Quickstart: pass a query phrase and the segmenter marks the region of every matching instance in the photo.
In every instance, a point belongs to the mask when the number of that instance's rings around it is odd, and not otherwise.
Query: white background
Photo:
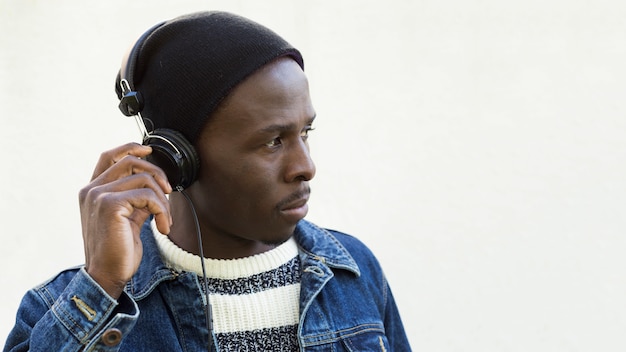
[[[381,260],[393,289],[415,351],[623,351],[626,347],[625,211],[626,179],[626,2],[615,0],[535,0],[515,1],[477,0],[367,1],[363,0],[307,1],[52,1],[0,0],[0,146],[2,153],[0,212],[2,227],[0,325],[1,344],[11,328],[22,293],[63,268],[83,262],[77,193],[89,180],[100,152],[140,138],[135,123],[118,111],[113,86],[123,53],[135,38],[154,23],[194,10],[223,9],[243,14],[275,30],[302,51],[318,117],[310,142],[318,169],[308,218],[320,225],[352,233],[369,245]]]

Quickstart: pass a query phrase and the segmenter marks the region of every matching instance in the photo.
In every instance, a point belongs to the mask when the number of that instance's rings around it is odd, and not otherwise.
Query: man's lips
[[[308,200],[308,196],[305,197],[300,199],[296,201],[290,203],[284,206],[281,210],[289,210],[299,208],[307,204]]]
[[[277,207],[280,212],[285,215],[292,220],[298,221],[306,215],[308,211],[308,207],[307,203],[309,199],[310,194],[310,190],[307,186],[307,188],[294,193],[287,197],[279,203]]]
[[[310,195],[310,189],[308,186],[298,191],[293,193],[282,200],[276,206],[278,210],[287,210],[300,207],[307,203]]]

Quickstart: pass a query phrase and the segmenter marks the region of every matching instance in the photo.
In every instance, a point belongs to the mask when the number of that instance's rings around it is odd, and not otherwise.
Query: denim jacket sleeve
[[[390,287],[385,279],[384,289],[386,298],[385,303],[385,313],[384,318],[385,332],[391,346],[391,351],[410,351],[411,349],[408,339],[405,332],[398,308],[392,294]]]
[[[15,325],[8,337],[4,348],[5,352],[12,351],[116,351],[123,337],[131,331],[139,315],[139,311],[135,302],[125,293],[117,301],[108,295],[86,272],[84,268],[63,271],[54,278],[27,292],[19,306]]]

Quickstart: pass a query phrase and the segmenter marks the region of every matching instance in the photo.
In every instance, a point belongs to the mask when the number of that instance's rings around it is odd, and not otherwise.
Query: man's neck
[[[258,254],[263,253],[276,247],[276,245],[246,239],[214,230],[204,224],[200,223],[200,228],[203,246],[203,253],[206,258],[221,259],[233,259],[247,257]],[[175,192],[170,195],[170,203],[173,222],[170,232],[169,237],[172,242],[184,250],[195,255],[199,255],[198,237],[196,221],[193,217],[193,212],[187,199],[180,193]]]

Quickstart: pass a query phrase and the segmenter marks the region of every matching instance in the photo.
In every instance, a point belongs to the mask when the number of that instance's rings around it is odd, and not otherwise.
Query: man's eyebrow
[[[262,133],[271,133],[287,131],[292,129],[295,128],[295,124],[272,124],[262,128],[257,132]]]
[[[282,132],[291,130],[295,129],[297,125],[295,123],[292,123],[288,124],[273,124],[266,126],[262,128],[257,132],[261,133],[269,133]],[[307,125],[311,125],[314,121],[316,117],[316,114],[307,121]]]

